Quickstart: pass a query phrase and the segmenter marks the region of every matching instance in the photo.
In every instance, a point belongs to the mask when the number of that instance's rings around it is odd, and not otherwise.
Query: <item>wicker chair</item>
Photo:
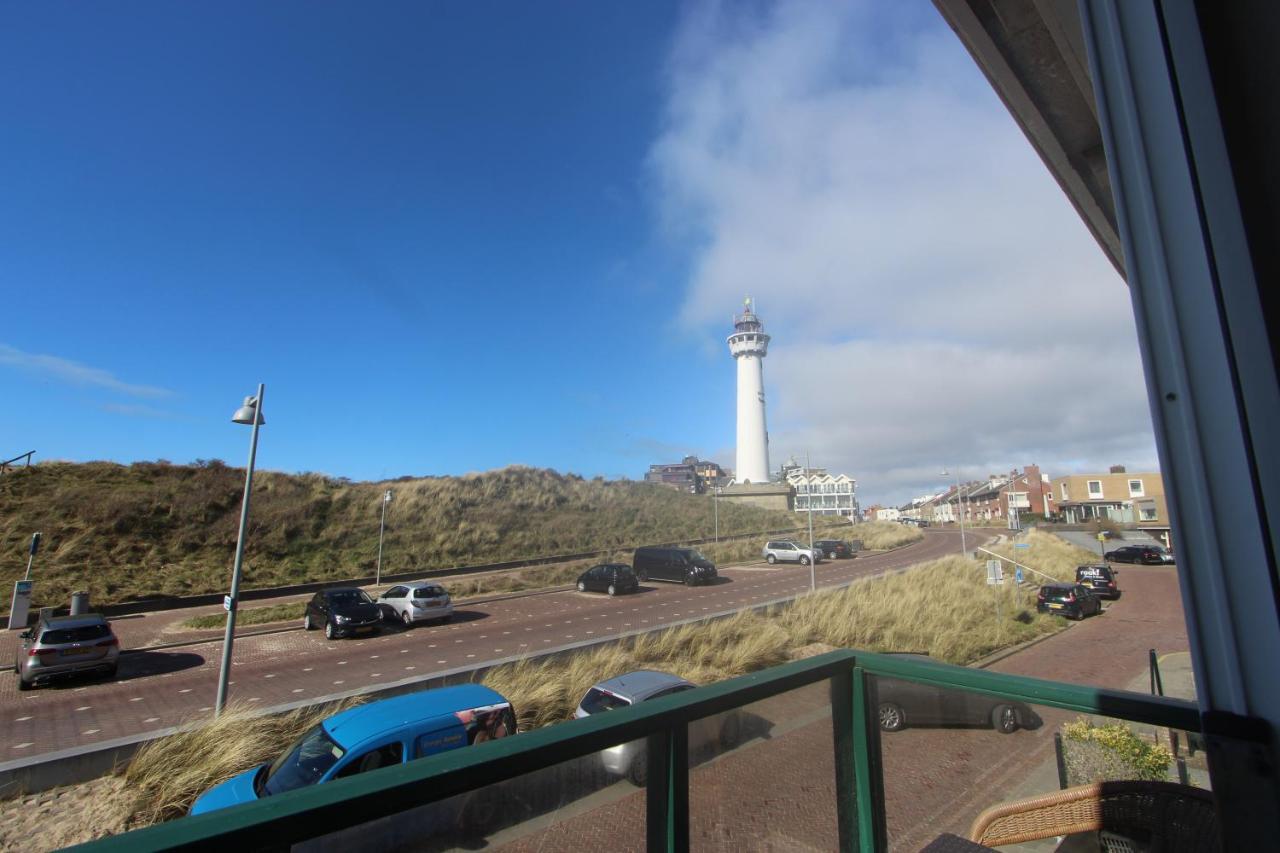
[[[1208,791],[1175,783],[1147,781],[1119,781],[1094,783],[991,807],[977,817],[970,831],[971,840],[992,847],[1084,832],[1098,832],[1101,849],[1109,851],[1158,851],[1162,853],[1185,851],[1222,851],[1221,832],[1212,796]]]

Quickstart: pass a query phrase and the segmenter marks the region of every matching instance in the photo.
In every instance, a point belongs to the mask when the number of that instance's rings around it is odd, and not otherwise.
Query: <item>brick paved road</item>
[[[391,626],[379,637],[328,642],[318,633],[296,631],[236,640],[229,699],[265,707],[379,685],[386,685],[504,658],[647,629],[795,595],[808,588],[809,572],[804,567],[760,568],[725,569],[721,584],[704,587],[651,583],[638,595],[614,598],[571,591],[504,600],[475,607],[461,605],[453,624],[405,630]],[[211,708],[215,694],[221,640],[185,647],[122,656],[118,680],[109,683],[73,682],[18,694],[13,674],[0,681],[0,761],[173,726]],[[901,568],[958,550],[958,535],[951,531],[926,531],[925,541],[885,554],[822,564],[816,569],[820,586]],[[154,624],[173,622],[174,612],[116,621],[126,646],[141,636],[158,636]]]
[[[690,773],[691,846],[696,850],[827,850],[836,847],[831,729],[824,691],[808,687],[750,709],[770,723],[768,740],[758,737]],[[897,850],[918,850],[943,831],[965,835],[972,820],[983,808],[1026,793],[1018,787],[1053,756],[1053,731],[1071,715],[1039,707],[1043,727],[1006,736],[987,729],[909,729],[883,736],[887,820],[891,846]],[[1100,617],[1090,619],[993,665],[992,670],[1042,677],[1072,683],[1124,689],[1145,670],[1150,647],[1162,653],[1186,650],[1187,642],[1175,572],[1167,568],[1130,567],[1120,571],[1125,596]],[[490,839],[492,849],[519,851],[549,850],[608,851],[640,849],[644,830],[644,796],[624,781],[591,795],[589,809],[567,795],[550,825],[546,819],[499,832]]]

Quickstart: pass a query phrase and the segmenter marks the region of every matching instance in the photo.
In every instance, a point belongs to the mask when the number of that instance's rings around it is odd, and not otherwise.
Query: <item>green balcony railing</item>
[[[77,850],[120,851],[281,848],[401,813],[591,755],[624,742],[646,741],[645,846],[650,850],[684,851],[690,848],[689,771],[688,750],[690,723],[824,681],[830,684],[836,822],[839,850],[887,850],[881,738],[875,707],[876,676],[1185,731],[1200,731],[1198,708],[1181,700],[1072,685],[946,665],[916,658],[839,650],[616,711],[406,763],[216,812],[185,818],[82,845]]]

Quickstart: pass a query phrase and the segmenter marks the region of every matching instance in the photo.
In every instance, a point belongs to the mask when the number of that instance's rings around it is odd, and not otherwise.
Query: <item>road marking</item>
[[[134,697],[129,700],[131,702],[135,702],[142,701],[144,697]]]
[[[429,644],[428,648],[436,648],[436,644]]]
[[[269,679],[276,677],[277,676],[273,673],[269,674],[265,674],[264,678]]]
[[[186,688],[179,691],[182,694],[188,693],[192,692],[192,688]]]
[[[302,669],[303,672],[308,672],[313,671],[314,667],[307,667]]]
[[[487,637],[487,635],[480,635],[479,639],[486,639]]]
[[[416,667],[412,665],[408,665],[410,666],[405,666],[404,669],[407,670],[411,671],[416,669]]]
[[[337,680],[333,681],[334,686],[335,685],[340,685],[344,683],[344,681],[342,680]]]
[[[251,702],[255,702],[260,701],[260,697],[252,697],[247,701]]]
[[[377,659],[381,656],[377,655],[372,655],[371,654],[370,659]]]
[[[370,677],[376,678],[377,677],[381,677],[382,674],[379,672],[374,672],[376,673],[371,673]]]
[[[494,651],[496,653],[500,653],[504,651],[502,648],[495,648]]]
[[[202,712],[206,712],[212,710],[212,706],[205,706],[198,709]]]
[[[296,688],[291,691],[294,694],[303,692],[304,688]]]
[[[503,633],[504,637],[506,635],[508,635],[512,632],[508,631],[504,631]]]
[[[75,709],[77,712],[82,711],[90,710],[92,706],[82,706]]]
[[[24,749],[29,747],[33,745],[33,742],[25,742],[23,743],[14,745],[10,748],[17,750],[18,749]]]
[[[439,664],[443,664],[447,662],[447,661],[442,659],[435,661]]]
[[[592,635],[596,632],[592,631],[587,631],[586,634],[588,635]]]
[[[100,729],[89,729],[91,730],[86,730],[82,732],[82,736],[86,736],[95,734],[100,732]]]
[[[474,658],[475,656],[475,654],[469,654],[468,653],[467,658]]]
[[[343,660],[338,662],[338,665],[343,665],[347,664],[347,661]]]
[[[31,720],[34,717],[30,716],[24,716],[16,719],[15,722],[22,722]]]
[[[145,723],[151,723],[159,721],[160,717],[151,717],[142,721]]]
[[[399,650],[399,653],[406,653],[410,650],[406,648]]]

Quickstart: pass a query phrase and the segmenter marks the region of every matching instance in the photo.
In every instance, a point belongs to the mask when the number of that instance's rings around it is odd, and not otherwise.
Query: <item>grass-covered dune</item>
[[[714,532],[712,499],[640,482],[594,480],[521,466],[458,477],[422,477],[380,482],[355,482],[319,475],[256,471],[246,550],[244,585],[253,588],[372,574],[376,562],[382,493],[390,487],[395,495],[388,508],[383,572],[396,573],[708,537]],[[0,583],[7,585],[25,572],[27,543],[33,531],[43,532],[43,544],[35,565],[35,604],[64,604],[73,590],[88,589],[95,603],[109,603],[146,595],[211,593],[225,590],[233,560],[245,471],[215,460],[186,466],[161,462],[118,463],[44,463],[0,476]],[[797,527],[799,515],[719,501],[721,535]]]

